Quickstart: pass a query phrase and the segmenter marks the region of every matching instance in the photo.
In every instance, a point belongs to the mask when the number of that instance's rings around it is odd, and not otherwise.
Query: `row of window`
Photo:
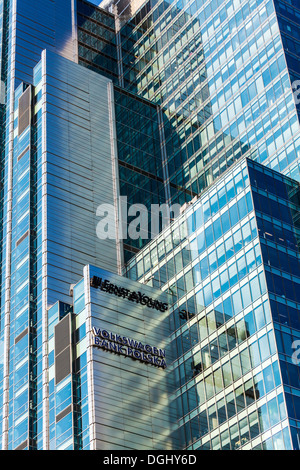
[[[220,40],[221,47],[216,51],[215,45],[206,44],[204,48],[205,56],[207,58],[212,55],[212,56],[207,62],[207,68],[208,76],[212,75],[232,55],[236,55],[236,58],[232,59],[237,63],[241,60],[243,60],[246,66],[246,57],[251,57],[258,52],[262,42],[262,36],[266,45],[270,38],[271,30],[274,32],[271,36],[275,36],[276,32],[273,28],[276,23],[277,25],[275,17],[264,25],[265,20],[270,17],[273,12],[272,3],[270,0],[265,7],[260,10],[244,25],[235,34],[228,38],[228,35]],[[240,52],[238,48],[247,40],[248,42]],[[248,38],[255,32],[255,36],[250,40]],[[268,15],[266,9],[270,10]],[[228,24],[226,29],[230,28]],[[250,55],[248,56],[248,49]]]
[[[264,263],[268,265],[291,274],[299,277],[300,269],[300,263],[299,258],[290,255],[285,252],[268,245],[261,243],[261,247],[263,259]]]
[[[262,25],[266,18],[270,17],[274,11],[271,2],[266,3],[259,0],[254,0],[245,3],[241,8],[235,2],[233,14],[228,22],[224,19],[226,21],[223,27],[214,32],[214,34],[207,35],[207,28],[203,27],[201,29],[204,41],[206,41],[205,48],[205,52],[206,56],[213,55],[217,49],[225,44],[232,32],[236,32],[240,27],[240,30],[237,34],[240,34],[242,30],[247,31],[248,38],[252,31],[256,29],[260,22]],[[247,23],[248,18],[254,13],[253,18]],[[227,5],[232,7],[232,3],[230,1]],[[239,3],[242,5],[243,1]],[[237,36],[235,33],[233,37]]]
[[[272,314],[274,321],[286,326],[288,325],[293,328],[300,330],[300,311],[296,303],[294,303],[281,297],[279,300],[278,296],[274,301],[274,295],[270,294]]]
[[[185,430],[188,432],[194,429],[195,435],[188,436],[194,441],[202,437],[209,432],[213,432],[216,428],[232,418],[237,414],[273,390],[280,385],[280,374],[277,361],[266,367],[260,372],[237,387],[232,391],[218,399],[208,407],[206,407],[194,417],[195,413],[190,413],[190,419],[186,421]],[[179,398],[182,400],[182,406],[178,403],[183,415],[185,411],[189,412],[196,407],[201,398],[195,399],[194,394],[188,391]],[[283,397],[280,402],[280,407],[282,412],[281,419],[286,416],[283,399]],[[272,419],[268,424],[267,428],[262,428],[261,432],[263,432],[269,427],[275,424]],[[203,391],[198,387],[197,392],[203,395]],[[198,424],[195,428],[193,424]],[[187,445],[191,444],[188,440]]]
[[[250,57],[254,55],[253,46],[258,47],[260,46],[255,46],[255,37],[251,42],[244,47],[242,53],[238,53],[236,60],[232,59],[230,63],[234,66],[234,69],[230,68],[232,69],[229,75],[235,71],[235,63],[239,68],[239,64],[243,57],[247,64],[248,64],[249,60],[249,56]],[[167,69],[168,70],[162,70],[160,76],[162,83],[165,83],[164,76],[161,74],[165,74],[168,78],[171,75],[172,71]],[[210,84],[211,86],[212,87],[216,87],[218,82],[218,76],[219,74],[221,79],[221,77],[220,72],[214,79],[212,84]],[[222,80],[220,84],[221,84],[228,78],[225,70],[226,69],[222,70]],[[236,51],[236,45],[235,43],[233,47],[231,47],[231,52]],[[243,43],[246,38],[246,36],[241,36],[241,40]],[[249,75],[249,71],[252,65],[248,65],[247,70],[248,75],[247,76]],[[264,41],[265,45],[268,42],[266,37],[265,39],[264,37]],[[269,27],[268,25],[263,29],[267,31]],[[244,31],[244,27],[241,31],[241,33],[245,34]],[[205,56],[207,60],[208,55],[206,51]],[[201,62],[199,63],[198,57],[197,56],[198,65],[198,68]],[[278,36],[277,41],[277,43],[280,43],[279,38]],[[272,23],[272,25],[275,24],[275,18]],[[179,61],[176,61],[176,66],[180,65],[177,62]],[[250,46],[250,51],[248,55],[248,49]],[[269,40],[271,36],[269,34],[268,39]],[[227,56],[230,55],[228,51]],[[263,60],[262,56],[260,60]],[[192,68],[189,65],[189,69]],[[199,81],[199,78],[195,79]],[[188,96],[190,96],[190,93],[188,93]],[[191,71],[189,70],[189,74]],[[188,100],[191,101],[191,99]],[[214,50],[215,52],[215,47]],[[268,53],[269,55],[269,50]],[[198,56],[199,54],[196,55]],[[215,61],[216,57],[214,60]],[[171,65],[172,68],[172,63]],[[209,68],[208,71],[209,73]],[[205,75],[206,77],[206,72]],[[212,88],[211,89],[213,92]]]
[[[284,298],[291,300],[300,304],[300,279],[295,277],[293,279],[288,279],[286,274],[278,272],[278,270],[273,270],[266,266],[265,269],[266,279],[268,290],[273,293],[280,298]]]
[[[273,242],[281,246],[295,251],[298,252],[298,248],[297,237],[299,237],[294,226],[294,232],[291,226],[289,230],[286,225],[275,219],[273,219],[265,214],[261,215],[257,214],[256,218],[257,222],[258,230],[260,237],[265,239],[268,241]]]
[[[167,23],[165,15],[161,17],[161,27],[158,22],[153,28],[150,24],[146,25],[147,19],[144,21],[143,25],[135,30],[132,34],[123,34],[128,29],[124,28],[121,35],[126,39],[121,43],[125,51],[129,51],[129,58],[131,54],[137,57],[142,57],[147,54],[147,50],[149,46],[158,53],[161,53],[163,48],[180,29],[181,33],[177,36],[176,41],[177,47],[181,47],[186,41],[190,35],[193,28],[193,23],[196,23],[196,20],[186,26],[186,22],[190,19],[186,13],[181,11],[178,15],[179,10],[175,11],[171,9],[167,14],[176,17],[176,22],[171,25],[169,20]],[[150,22],[155,15],[155,7],[148,18]],[[164,30],[167,25],[167,29],[165,32]]]
[[[236,355],[212,371],[208,370],[198,375],[195,381],[190,382],[190,387],[180,395],[177,400],[178,404],[178,408],[180,416],[184,416],[203,404],[222,391],[228,386],[259,365],[276,352],[274,333],[270,331],[254,341]]]
[[[205,22],[214,10],[210,3],[195,17],[201,26],[202,37],[205,41],[209,37],[215,37],[216,35],[208,33],[210,32],[213,26],[213,22],[215,28],[218,28],[220,24],[226,20],[227,16],[230,16],[233,12],[232,3],[228,2],[207,25]],[[242,9],[231,18],[230,23],[232,30],[239,26],[240,22],[246,19],[250,13],[249,6],[247,2]],[[188,19],[188,18],[195,14],[198,9],[202,7],[202,2],[199,0],[194,2],[187,8],[186,12],[179,17]],[[163,30],[169,23],[164,15],[160,23],[155,24],[154,30],[159,32],[158,36],[163,36]],[[228,37],[229,28],[227,23],[224,28],[217,35],[217,41],[218,40],[224,41],[224,37]],[[250,7],[252,11],[258,6],[260,2],[254,3],[252,1]],[[147,45],[153,44],[153,39],[151,42],[145,37]],[[150,12],[155,18],[155,8]],[[143,49],[143,41],[141,44],[142,49],[138,49],[140,53]],[[167,14],[172,15],[172,7]],[[217,46],[213,43],[213,50],[214,52]],[[234,5],[237,10],[239,5]],[[181,9],[179,9],[174,12],[175,14]],[[178,23],[179,18],[175,21]],[[163,14],[162,10],[159,14]],[[158,48],[159,51],[162,48]],[[178,2],[176,6],[178,7]]]
[[[257,246],[240,255],[238,259],[231,262],[210,279],[201,284],[197,291],[196,296],[198,305],[202,305],[206,307],[216,300],[234,286],[248,274],[261,264],[261,258],[259,246]],[[236,314],[259,297],[265,292],[265,284],[263,276],[259,274],[251,279],[248,283],[240,286],[240,289],[231,294],[232,302],[229,296],[227,300],[228,307],[223,310],[228,315]],[[233,304],[234,309],[232,313],[231,305]]]
[[[96,66],[103,67],[101,68],[105,69],[113,74],[117,75],[118,73],[118,65],[116,59],[107,57],[100,53],[96,52],[93,50],[83,45],[79,45],[78,50],[79,58],[88,62]]]
[[[230,166],[234,161],[242,156],[251,146],[255,144],[254,140],[259,140],[263,135],[263,124],[268,130],[270,125],[270,116],[268,115],[263,121],[259,121],[256,127],[249,130],[246,139],[249,139],[250,144],[246,143],[235,151],[234,148],[240,146],[236,145],[229,147],[226,153],[221,154],[215,162],[209,164],[203,171],[203,156],[199,154],[197,158],[197,162],[202,170],[190,184],[190,187],[193,188],[194,192],[199,194]],[[297,116],[295,115],[280,126],[274,135],[271,134],[268,138],[262,141],[258,149],[253,152],[253,157],[262,162],[274,153],[276,149],[289,139],[289,137],[297,132],[298,128]],[[291,148],[289,153],[284,149],[279,156],[275,156],[270,165],[279,171],[283,171],[289,163],[294,162],[294,150]],[[288,111],[286,107],[287,105],[291,110],[294,106],[292,97],[290,97],[281,103],[281,107],[280,115],[284,115]],[[217,150],[212,147],[217,144],[218,138],[210,144],[210,149]],[[195,159],[190,164],[190,166],[195,166]],[[183,175],[183,170],[180,170],[179,175]],[[188,178],[185,186],[189,187]],[[178,179],[177,176],[172,179]],[[295,147],[294,143],[291,147]],[[278,114],[276,118],[278,120]]]
[[[247,145],[252,146],[271,131],[278,123],[278,119],[282,119],[292,108],[293,102],[288,98],[275,105],[275,101],[284,94],[289,87],[288,75],[285,75],[273,85],[257,100],[247,109],[242,112],[239,117],[235,119],[229,127],[223,131],[223,145],[220,146],[220,138],[216,138],[215,134],[232,119],[232,116],[238,116],[233,107],[233,103],[224,109],[221,114],[214,115],[213,122],[213,129],[207,133],[212,124],[208,125],[207,129],[202,129],[200,135],[198,131],[193,137],[192,147],[188,153],[188,159],[200,148],[199,143],[206,144],[209,140],[213,139],[209,146],[208,153],[210,157],[215,153],[219,153],[223,150],[226,140],[233,140],[240,136],[240,141]],[[296,128],[294,129],[296,121],[293,119],[284,123],[280,132],[276,130],[275,140],[278,144],[276,148],[280,148],[279,140],[283,142],[288,140]],[[274,139],[271,135],[268,139],[267,153],[265,156],[263,152],[257,154],[260,162],[264,160],[273,153]],[[244,106],[249,103],[254,96],[248,97],[248,89],[235,99],[240,103],[238,111]],[[203,160],[202,164],[206,165],[208,158],[203,156],[201,160],[199,153],[199,161]],[[262,118],[259,117],[266,112],[267,108],[271,108],[270,112]],[[182,146],[185,139],[189,139],[189,134],[182,139]],[[187,150],[191,144],[187,143]],[[256,123],[255,127],[252,126],[255,121]]]
[[[203,203],[195,207],[195,211],[189,216],[186,222],[183,218],[170,234],[164,239],[159,240],[154,246],[150,246],[150,252],[145,254],[136,264],[130,265],[129,277],[135,280],[140,278],[151,269],[151,267],[155,268],[162,259],[182,242],[186,239],[187,235],[193,233],[199,228],[211,217],[227,203],[231,201],[248,183],[247,169],[244,169],[236,173],[233,178],[228,178],[226,184],[218,186],[216,193],[212,192],[202,201]],[[222,232],[226,232],[229,228],[237,223],[239,218],[243,218],[246,214],[252,210],[252,205],[250,193],[247,193],[245,197],[241,199],[230,208],[229,212],[222,216],[223,225],[218,218],[214,223],[214,230],[211,225],[206,228],[206,232],[199,234],[199,243],[196,248],[194,241],[192,247],[187,247],[175,255],[174,259],[175,263],[175,272],[179,273],[182,268],[188,265],[191,260],[191,252],[198,248],[199,253],[203,252],[207,243],[207,247],[211,246],[213,242],[221,237]],[[163,276],[161,283],[165,282]],[[161,267],[162,270],[167,268]]]
[[[258,75],[253,82],[247,84],[247,88],[243,89],[231,102],[227,101],[225,107],[218,106],[218,102],[224,103],[225,93],[226,89],[220,91],[216,99],[212,102],[214,117],[214,121],[216,129],[226,128],[227,124],[232,121],[233,116],[237,123],[238,133],[230,133],[235,138],[242,134],[244,130],[248,128],[259,116],[263,115],[267,108],[272,106],[275,101],[282,95],[287,87],[287,80],[279,80],[270,87],[267,92],[265,90],[271,81],[275,80],[278,75],[284,71],[285,67],[283,55],[281,55],[269,67],[265,69],[263,73]],[[253,76],[249,66],[237,75],[237,81],[241,87],[247,80],[247,75]],[[244,120],[244,126],[240,125],[242,116]],[[270,74],[270,69],[275,69],[272,76]],[[258,95],[260,100],[253,101]],[[257,63],[257,69],[252,72],[256,73],[259,66]],[[273,113],[276,113],[276,109],[274,106]],[[239,115],[242,109],[244,114]],[[267,75],[269,80],[264,80]],[[251,106],[247,105],[251,102]]]
[[[96,37],[80,29],[78,29],[78,41],[83,44],[87,46],[97,50],[99,53],[114,59],[117,60],[117,54],[116,45],[111,43],[104,42],[103,40],[98,37]]]
[[[216,242],[249,213],[251,212],[253,208],[251,196],[251,192],[249,190],[244,196],[238,199],[236,203],[230,205],[229,209],[223,213],[211,223],[207,224],[204,230],[199,231],[196,237],[190,243],[191,252],[194,259],[200,255]],[[243,239],[242,232],[236,231],[234,236],[235,244],[240,237],[239,244]],[[229,248],[231,245],[230,239],[227,239],[225,243],[226,247],[226,251],[228,251],[227,247]]]
[[[142,93],[150,99],[168,109],[168,113],[174,114],[172,123],[176,119],[181,120],[180,115],[176,115],[174,111],[176,104],[174,106],[173,111],[171,106],[183,93],[182,103],[190,95],[195,92],[199,93],[199,87],[207,80],[206,68],[204,65],[204,57],[203,52],[199,49],[195,55],[194,52],[199,46],[200,40],[196,36],[193,41],[193,44],[189,46],[190,55],[185,52],[184,56],[179,54],[174,57],[169,64],[161,67],[159,75],[153,79],[147,84]],[[204,103],[208,97],[208,91],[206,86],[206,92],[204,91],[201,99]],[[168,108],[166,101],[171,98]],[[172,96],[175,93],[179,93],[176,97]],[[193,99],[188,101],[192,103]],[[199,100],[200,98],[197,94]]]
[[[13,182],[14,188],[13,199],[12,248],[12,265],[11,280],[11,335],[16,335],[16,318],[18,314],[22,330],[25,334],[29,321],[29,263],[28,259],[29,251],[29,246],[27,233],[30,226],[30,216],[29,212],[31,196],[29,189],[30,185],[30,157],[29,146],[31,139],[31,130],[28,126],[21,135],[16,135],[14,142],[14,155]],[[9,445],[16,447],[27,438],[29,426],[29,413],[28,392],[30,380],[29,369],[33,362],[29,363],[29,337],[28,333],[23,335],[21,339],[11,344],[10,353],[10,369],[9,384],[13,395],[10,399],[10,421],[12,426],[9,432]],[[16,97],[21,96],[23,91],[22,85],[16,92]],[[33,378],[37,369],[31,366],[31,373]],[[13,123],[17,130],[19,118]],[[17,112],[18,99],[16,98],[15,105]],[[21,260],[27,260],[23,264]],[[33,416],[33,409],[30,416]],[[31,347],[36,346],[31,343]]]
[[[222,312],[213,311],[200,319],[197,323],[193,323],[191,326],[174,340],[177,351],[176,357],[180,357],[192,349],[191,356],[186,359],[178,365],[176,380],[177,387],[181,386],[211,365],[263,327],[270,322],[270,316],[267,302],[256,307],[253,311],[248,312],[247,315],[230,326],[226,328],[213,339],[209,338],[207,344],[197,351],[193,349],[198,343],[203,341],[211,334],[222,326],[228,319]]]
[[[114,24],[109,26],[109,28],[105,26],[101,25],[101,24],[91,20],[84,17],[79,14],[78,17],[78,24],[79,28],[85,29],[85,30],[98,36],[100,36],[110,42],[114,42],[115,40],[115,28]]]
[[[166,35],[158,39],[157,47],[161,54],[146,68],[144,67],[145,63],[143,59],[136,60],[134,67],[130,70],[124,72],[124,78],[133,82],[129,88],[137,89],[142,96],[147,97],[144,89],[148,86],[148,82],[156,77],[162,83],[165,77],[168,77],[167,73],[168,69],[164,70],[164,67],[170,59],[173,59],[176,53],[176,63],[180,66],[188,59],[189,55],[193,53],[197,48],[196,42],[190,40],[199,30],[199,25],[194,22],[189,24],[185,30],[174,38],[171,37],[171,31],[168,38]],[[199,57],[201,64],[204,58],[202,54],[202,58]],[[140,75],[137,75],[140,71]]]
[[[107,13],[105,10],[97,8],[90,4],[90,3],[79,0],[77,4],[77,9],[78,13],[101,23],[104,25],[113,29],[115,28],[115,23],[114,16]]]
[[[190,142],[186,143],[186,151],[188,152],[184,159],[183,163],[197,153],[200,147],[200,139],[204,139],[204,144],[209,139],[213,138],[212,142],[206,150],[207,156],[205,157],[204,148],[197,157],[198,164],[201,164],[201,174],[206,165],[213,155],[222,152],[224,147],[247,129],[247,133],[241,138],[244,143],[245,151],[252,146],[275,127],[278,123],[278,118],[282,119],[294,106],[292,98],[290,97],[273,106],[268,115],[258,121],[257,118],[265,112],[267,108],[273,105],[278,98],[283,95],[285,91],[290,86],[287,74],[276,83],[248,109],[243,112],[238,119],[233,122],[228,130],[228,136],[223,134],[215,139],[214,134],[231,119],[236,115],[235,111],[225,108],[220,118],[220,115],[214,116],[213,125],[215,131],[209,131],[211,135],[207,136],[207,128],[201,129],[201,137],[198,131]],[[270,155],[284,142],[287,141],[296,130],[297,121],[293,118],[283,124],[276,132],[275,136],[269,135],[267,142],[268,146],[264,141],[260,146],[257,155],[259,161],[263,161]],[[172,158],[169,165],[171,176],[173,171],[177,171],[180,176],[184,170],[178,170],[177,164],[172,171]],[[280,158],[281,166],[286,165],[286,158],[285,153]],[[249,103],[253,96],[246,98],[246,93],[248,96],[248,90],[245,90],[245,99],[244,105]],[[179,145],[184,149],[184,138],[188,138],[189,134],[182,136],[182,143]],[[255,127],[248,126],[256,120],[257,121]],[[226,151],[226,159],[230,159],[230,153]],[[188,174],[185,183],[193,176]],[[222,155],[219,155],[218,162],[222,160]],[[189,133],[193,128],[189,125]],[[224,122],[225,112],[227,117]],[[180,154],[184,156],[184,150]],[[241,101],[240,96],[236,99]],[[227,168],[224,165],[223,171]]]
[[[262,193],[262,189],[258,191],[255,187],[252,192],[254,205],[255,209],[265,215],[265,214],[272,218],[281,220],[292,227],[296,221],[297,207],[291,204],[289,205],[281,199],[281,200],[274,197],[272,198]]]
[[[194,209],[194,213],[189,216],[187,220],[189,232],[189,236],[197,229],[201,227],[205,223],[227,204],[245,188],[249,185],[247,169],[245,166],[241,168],[237,169],[231,177],[226,178],[226,180],[218,185],[215,191],[209,191],[209,195],[201,199],[201,204],[195,205]]]

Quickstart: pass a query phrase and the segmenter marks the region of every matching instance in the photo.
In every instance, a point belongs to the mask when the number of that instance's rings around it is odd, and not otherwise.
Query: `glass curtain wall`
[[[171,318],[174,344],[177,351],[177,358],[173,365],[178,387],[174,396],[178,409],[183,441],[187,449],[236,449],[241,448],[270,449],[297,448],[295,439],[291,442],[288,417],[295,417],[294,396],[288,409],[284,384],[281,379],[283,367],[280,360],[282,351],[277,341],[278,315],[273,299],[291,309],[295,337],[300,312],[298,300],[299,253],[297,243],[298,222],[295,211],[299,195],[299,184],[246,159],[234,167],[181,217],[130,262],[126,272],[128,277],[158,286],[172,294]],[[263,211],[263,222],[270,220],[286,234],[280,247],[269,241],[278,262],[271,268],[265,253],[265,235],[259,223]],[[278,274],[279,263],[284,258],[287,263]],[[300,386],[294,375],[295,398]],[[256,205],[263,200],[264,208]],[[291,252],[286,246],[291,242]]]

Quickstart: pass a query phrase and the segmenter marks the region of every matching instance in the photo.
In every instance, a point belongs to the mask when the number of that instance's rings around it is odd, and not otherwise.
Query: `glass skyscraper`
[[[292,357],[295,350],[294,342],[299,338],[299,221],[299,184],[252,161],[243,159],[201,198],[129,264],[127,274],[130,278],[157,284],[173,296],[171,311],[172,337],[178,358],[172,363],[176,380],[176,391],[173,397],[177,404],[182,442],[187,449],[286,449],[297,448],[297,432],[299,367]]]
[[[233,449],[299,449],[300,381],[297,347],[300,340],[299,199],[300,162],[299,81],[300,4],[274,0],[103,1],[99,7],[84,0],[3,0],[0,4],[1,137],[0,286],[0,409],[1,449]],[[153,238],[150,217],[135,238],[129,235],[136,213],[129,210],[142,205],[146,211],[165,204],[181,206],[181,214],[166,227],[160,218],[160,233]],[[112,231],[100,231],[104,217]],[[118,201],[125,201],[126,222]],[[119,227],[128,229],[124,238]]]

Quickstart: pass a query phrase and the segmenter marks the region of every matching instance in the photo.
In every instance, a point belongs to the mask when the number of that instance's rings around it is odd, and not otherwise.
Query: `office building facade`
[[[297,420],[299,416],[298,390],[299,384],[299,366],[295,356],[299,334],[299,206],[299,185],[300,184],[247,159],[236,165],[175,222],[133,260],[129,263],[127,274],[130,278],[160,286],[173,296],[170,318],[172,323],[172,339],[177,352],[177,358],[173,365],[177,389],[173,397],[177,404],[181,434],[180,440],[188,450],[285,449],[297,448]]]
[[[102,450],[134,449],[151,450],[160,449],[171,450],[179,446],[175,404],[170,401],[174,386],[170,365],[174,359],[170,337],[168,310],[168,294],[92,266],[85,266],[83,279],[73,287],[73,306],[56,302],[49,311],[49,409],[50,449],[72,449],[76,448]],[[144,300],[137,303],[138,295]]]
[[[83,0],[1,1],[1,92],[1,166],[1,255],[0,388],[2,449],[28,449],[161,448],[298,448],[298,365],[293,363],[291,346],[299,335],[297,285],[299,273],[298,242],[299,121],[297,104],[298,6],[281,1],[201,0],[186,2],[103,2],[101,8]],[[141,439],[130,441],[138,422],[113,434],[102,412],[105,401],[99,392],[99,375],[116,374],[112,384],[116,382],[124,360],[129,361],[133,382],[140,367],[148,381],[143,385],[153,411],[141,425]],[[84,299],[94,295],[88,285],[89,269],[110,271],[110,276],[122,276],[128,289],[150,289],[153,297],[168,294],[169,316],[144,305],[141,315],[153,315],[153,332],[150,323],[139,339],[131,335],[133,323],[126,324],[126,301],[111,305],[111,296],[100,297],[95,306],[80,299],[82,310],[76,310],[77,293],[84,282]],[[111,332],[156,348],[172,339],[166,369],[91,347],[91,317],[97,318],[95,328],[102,331],[100,306],[115,313]],[[178,204],[187,211],[152,242],[152,234],[123,238],[120,200],[125,201],[125,211],[141,203],[148,212],[153,205]],[[105,220],[114,233],[99,233],[99,225],[108,211],[111,217]],[[124,399],[122,408],[124,424],[132,405]],[[164,430],[156,422],[157,409],[163,409]],[[88,386],[88,400],[82,399],[84,387]],[[135,214],[124,224],[128,229]],[[121,374],[126,389],[126,374]]]

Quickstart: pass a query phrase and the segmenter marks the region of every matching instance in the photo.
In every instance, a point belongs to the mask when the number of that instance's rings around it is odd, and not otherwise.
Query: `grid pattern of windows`
[[[9,1],[5,0],[0,2],[1,28],[0,36],[1,54],[1,82],[6,88],[6,100],[1,100],[0,109],[1,134],[0,137],[0,151],[1,155],[0,160],[0,183],[1,187],[0,196],[1,213],[4,214],[5,193],[5,189],[7,185],[6,170],[7,168],[6,159],[8,148],[6,137],[8,133],[9,125],[9,110],[10,90],[8,86],[11,75],[11,46],[9,40],[9,36],[11,31],[10,22]],[[0,338],[4,345],[5,334],[4,321],[5,312],[4,308],[5,284],[5,276],[6,270],[3,262],[5,254],[5,226],[3,218],[1,216],[0,227],[0,239],[1,261],[0,277],[1,315],[1,319]],[[0,425],[1,435],[4,434],[3,418],[5,413],[1,405],[0,416]],[[22,413],[27,409],[25,404],[26,397],[23,395],[18,404]],[[5,374],[4,361],[0,361],[0,378],[2,384]],[[3,403],[3,395],[4,389],[1,385],[0,396],[1,403]],[[0,448],[3,449],[3,442],[0,442]]]
[[[72,306],[58,302],[48,310],[48,355],[49,377],[49,435],[50,449],[53,450],[57,449],[66,450],[74,449],[74,438],[76,435],[74,423],[76,416],[76,412],[73,412],[73,404],[75,395],[73,390],[74,388],[74,378],[72,374],[69,374],[61,380],[57,381],[56,376],[55,337],[55,328],[62,319],[72,311]]]
[[[245,159],[201,197],[192,207],[131,261],[128,266],[127,275],[143,282],[157,284],[172,294],[171,318],[174,348],[177,358],[172,365],[176,378],[177,391],[174,396],[179,412],[183,440],[188,449],[236,449],[241,447],[263,449],[292,448],[287,419],[290,415],[296,420],[297,394],[290,392],[286,409],[286,396],[280,376],[283,365],[284,346],[277,348],[278,328],[273,329],[273,316],[272,290],[268,284],[269,254],[272,260],[270,269],[280,269],[280,249],[285,259],[284,269],[294,280],[299,270],[298,260],[296,256],[298,212],[294,210],[298,202],[299,188],[297,183],[249,160]],[[273,241],[266,244],[265,233],[256,220],[268,221],[268,214],[271,221],[276,218],[279,223],[293,235],[291,249],[287,248],[286,239],[281,240],[281,248],[277,248]],[[299,384],[299,376],[291,365],[292,343],[299,335],[294,331],[287,342],[289,346],[289,364],[285,368],[285,383],[291,376],[293,391]],[[265,199],[258,207],[259,197],[264,195]],[[270,214],[272,204],[276,206]]]
[[[249,2],[239,1],[222,1],[206,2],[196,0],[189,2],[158,2],[154,4],[147,2],[131,20],[120,31],[124,86],[162,106],[169,179],[171,184],[171,202],[184,203],[200,193],[240,157],[246,154],[256,160],[293,176],[299,175],[298,166],[293,164],[299,151],[299,124],[288,73],[276,14],[272,1],[253,0]],[[289,152],[282,146],[290,142]]]
[[[10,365],[9,384],[13,392],[10,401],[10,420],[11,424],[9,432],[8,447],[14,449],[21,445],[31,448],[36,445],[37,396],[33,391],[37,388],[36,349],[36,300],[35,279],[33,266],[34,254],[32,247],[31,232],[32,220],[35,210],[32,200],[35,190],[36,168],[32,161],[31,144],[35,142],[34,134],[35,125],[32,126],[31,116],[25,119],[23,126],[18,126],[18,122],[21,118],[22,110],[26,116],[31,106],[31,89],[22,85],[16,90],[15,99],[15,110],[17,117],[15,121],[16,136],[14,144],[13,187],[13,198],[12,203],[15,216],[12,222],[12,245],[10,331],[12,345],[10,349]],[[13,400],[16,395],[17,401]]]
[[[299,3],[293,2],[288,2],[280,0],[275,0],[274,3],[276,11],[283,44],[288,67],[292,84],[297,80],[299,80],[300,74],[299,62],[300,52],[300,12]],[[297,107],[298,115],[299,117],[299,107]]]
[[[77,16],[78,54],[78,63],[111,79],[114,83],[118,84],[118,64],[114,17],[110,14],[102,10],[83,0],[77,1]]]
[[[125,247],[126,275],[169,292],[173,301],[170,310],[176,359],[172,365],[178,387],[173,397],[180,411],[180,425],[184,446],[191,449],[284,448],[299,448],[300,422],[299,408],[300,382],[299,370],[293,359],[294,345],[300,337],[299,212],[299,185],[270,171],[275,169],[299,179],[299,119],[290,82],[299,78],[300,35],[298,7],[283,0],[193,0],[149,1],[116,33],[114,16],[82,0],[77,1],[78,50],[79,64],[109,77],[115,85],[117,138],[121,195],[128,196],[128,205],[141,202],[149,207],[166,201],[184,203],[201,194],[200,200],[130,262],[132,254],[143,248],[147,240],[128,241]],[[9,117],[4,105],[0,103],[0,119],[3,126],[1,141],[1,202],[4,206],[1,227],[1,322],[1,341],[5,340],[7,362],[0,364],[0,377],[6,379],[0,394],[6,406],[0,412],[5,421],[3,446],[7,448],[42,448],[44,428],[44,318],[42,300],[42,232],[41,187],[42,183],[41,70],[37,64],[42,49],[48,48],[73,57],[71,30],[71,14],[57,2],[45,2],[38,12],[38,20],[31,2],[20,2],[11,24],[17,36],[11,35],[8,26],[10,2],[5,0],[0,5],[4,23],[0,32],[1,52],[1,78],[7,85],[7,106],[11,100],[11,90],[15,90]],[[78,353],[74,371],[58,384],[54,381],[55,367],[54,327],[69,311],[67,305],[57,304],[49,312],[49,432],[51,448],[89,448],[86,369],[86,356],[80,353],[80,344],[85,335],[82,313],[84,302],[79,284],[74,292],[74,308],[77,315],[74,337]],[[269,166],[269,171],[247,161],[244,156]],[[239,164],[222,179],[222,174],[238,160]],[[36,86],[19,85],[21,79]]]
[[[157,107],[151,103],[116,86],[114,92],[117,142],[119,169],[120,195],[126,197],[126,213],[130,214],[130,207],[136,204],[143,204],[151,213],[151,205],[156,204],[160,205],[166,203],[166,192],[162,163],[162,153],[159,130],[159,117]],[[151,230],[151,220],[149,220],[148,234],[141,233],[139,238],[135,240],[129,237],[124,242],[124,258],[126,263],[141,248],[149,241],[149,234]],[[128,217],[127,226],[130,224],[132,217]]]
[[[279,175],[275,178],[265,167],[252,168],[250,163],[249,168],[249,175],[253,188],[253,199],[258,218],[258,224],[261,243],[262,256],[265,267],[266,281],[271,301],[270,303],[275,327],[276,341],[280,359],[280,367],[283,379],[283,383],[287,386],[285,395],[287,404],[288,416],[294,420],[291,429],[294,447],[298,447],[297,424],[300,420],[299,409],[299,400],[300,382],[298,370],[299,366],[293,355],[299,340],[300,318],[299,314],[300,310],[299,286],[300,282],[299,229],[300,196],[299,185],[295,181],[284,179]]]

